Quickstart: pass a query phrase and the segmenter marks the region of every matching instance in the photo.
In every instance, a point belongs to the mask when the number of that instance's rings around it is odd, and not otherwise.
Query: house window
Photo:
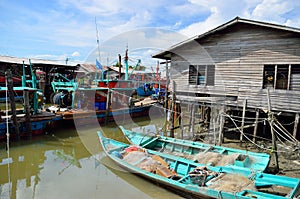
[[[215,66],[213,65],[190,65],[189,68],[189,84],[192,85],[203,85],[203,86],[207,85],[212,86],[214,85],[215,77]]]
[[[299,83],[300,77],[300,65],[282,64],[280,65],[265,65],[264,68],[264,77],[263,88],[270,88],[288,90],[299,90],[300,88],[300,81]]]

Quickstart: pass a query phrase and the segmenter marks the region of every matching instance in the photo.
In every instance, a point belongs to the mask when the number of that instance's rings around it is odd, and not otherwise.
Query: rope
[[[273,127],[273,129],[278,136],[278,137],[277,137],[279,141],[281,141],[283,145],[285,145],[284,142],[279,139],[279,136],[280,137],[286,141],[292,144],[293,144],[295,143],[287,139],[281,134]],[[274,126],[276,126],[275,123]]]
[[[257,147],[267,151],[274,152],[279,152],[283,153],[287,151],[274,151],[273,149],[269,149],[261,146],[252,141],[249,137],[244,134],[242,130],[241,132],[241,130],[230,116],[231,115],[229,115],[225,113],[223,113],[223,116],[225,116],[229,118],[231,121],[232,119],[232,121],[235,126],[244,137],[250,142],[254,145],[257,146]]]
[[[290,134],[276,118],[274,118],[275,121],[274,126],[275,126],[282,132],[283,132],[286,137],[285,137],[281,134],[273,127],[273,130],[283,139],[294,145],[299,145],[299,141],[297,140],[292,136]],[[274,150],[263,147],[259,145],[254,142],[246,135],[249,135],[245,133],[241,131],[241,130],[236,123],[237,122],[241,122],[241,120],[238,120],[238,119],[243,117],[238,116],[234,116],[223,113],[223,116],[230,118],[230,119],[238,130],[246,139],[259,148],[272,152],[274,152]],[[175,114],[182,115],[178,112],[173,110],[166,109],[166,108],[156,104],[151,105],[157,108],[163,109],[163,111],[168,111]],[[259,123],[267,121],[269,121],[265,118],[259,118],[257,122]],[[130,97],[126,95],[117,91],[113,90],[112,92],[114,92],[124,96],[128,97]],[[169,123],[165,123],[162,129],[163,130],[167,127]],[[271,140],[258,136],[255,137],[269,141]],[[190,119],[193,117],[189,115],[187,117],[186,115],[183,117]],[[251,120],[255,120],[255,118],[245,117],[247,119]],[[282,144],[288,146],[280,139],[278,139]],[[176,121],[177,122],[180,118],[182,116],[179,116]],[[285,151],[276,151],[279,152],[287,152]],[[238,118],[237,119],[233,119],[236,118]],[[244,122],[247,123],[247,122],[248,121]]]
[[[289,138],[297,144],[299,144],[299,141],[295,138],[292,136],[291,135],[283,126],[275,117],[275,122],[277,122],[273,124],[280,130]],[[279,127],[275,124],[277,123],[280,127]]]
[[[242,119],[243,117],[239,116],[232,115],[230,116],[234,118],[238,118]],[[255,118],[249,117],[245,117],[243,118],[246,119],[251,120],[255,120]],[[258,122],[261,122],[265,120],[265,118],[260,118],[259,117]],[[242,120],[238,120],[236,121],[240,121]]]

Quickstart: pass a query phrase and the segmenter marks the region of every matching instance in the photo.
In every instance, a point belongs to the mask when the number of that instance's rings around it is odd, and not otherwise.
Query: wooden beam
[[[232,131],[240,131],[241,127],[233,127],[235,128],[230,128],[226,130],[227,132]],[[245,124],[244,129],[248,128],[255,127],[255,124],[248,124],[250,125],[246,125]]]

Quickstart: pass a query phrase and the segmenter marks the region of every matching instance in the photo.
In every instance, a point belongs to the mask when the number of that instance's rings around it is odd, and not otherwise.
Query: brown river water
[[[59,199],[116,198],[131,199],[135,198],[139,199],[144,198],[182,198],[175,194],[135,175],[125,171],[112,162],[104,153],[98,141],[97,132],[101,128],[107,136],[122,141],[126,141],[116,124],[111,123],[107,126],[91,125],[82,127],[63,125],[52,130],[54,132],[48,134],[34,137],[30,140],[24,140],[17,142],[11,142],[9,148],[9,155],[4,140],[0,144],[0,199],[10,198],[25,199]],[[163,123],[163,118],[157,118],[149,120],[149,118],[141,118],[137,121],[133,122],[125,122],[121,124],[129,128],[151,124]]]

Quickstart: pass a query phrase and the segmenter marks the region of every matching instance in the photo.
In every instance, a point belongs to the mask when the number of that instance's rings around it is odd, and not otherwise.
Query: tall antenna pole
[[[100,50],[99,41],[99,37],[97,25],[97,20],[95,16],[96,33],[97,43],[98,51],[98,55],[99,61],[101,64]]]
[[[128,62],[128,46],[125,53],[125,59],[124,57],[125,63],[125,68],[126,66],[125,71],[126,69],[125,76],[125,80],[128,80],[128,67],[129,69]]]

